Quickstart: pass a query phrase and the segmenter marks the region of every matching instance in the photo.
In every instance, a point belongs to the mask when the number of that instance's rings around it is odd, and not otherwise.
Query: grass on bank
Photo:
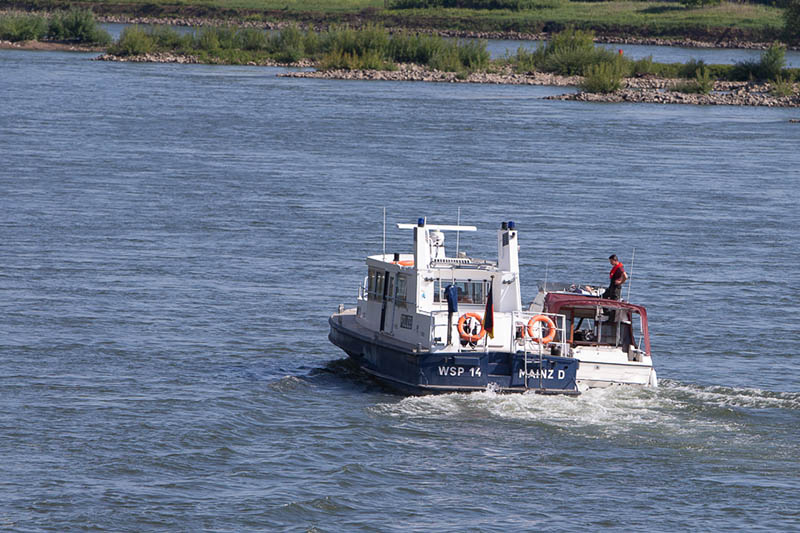
[[[39,15],[23,13],[11,13],[0,16],[0,39],[14,41],[36,40],[67,41],[77,43],[104,46],[111,44],[112,38],[108,32],[99,27],[91,11],[83,9],[71,9],[71,10],[54,12],[49,18]]]
[[[241,64],[271,60],[288,64],[303,59],[315,60],[324,69],[394,69],[396,63],[414,63],[445,71],[467,73],[488,68],[490,56],[485,42],[481,40],[457,41],[431,35],[423,35],[406,32],[391,34],[384,28],[373,24],[358,30],[347,27],[335,27],[322,32],[304,31],[294,26],[270,33],[252,28],[204,27],[182,35],[170,27],[162,26],[147,28],[132,26],[125,29],[117,42],[107,50],[111,54],[125,56],[162,52],[197,56],[202,61]]]
[[[651,57],[635,60],[619,55],[610,50],[594,45],[592,32],[569,29],[553,36],[545,45],[533,50],[520,47],[516,54],[501,59],[519,72],[545,71],[563,75],[580,75],[589,78],[584,83],[587,88],[607,88],[616,86],[615,81],[625,77],[649,75],[664,78],[679,78],[693,80],[689,86],[695,87],[702,93],[709,87],[709,80],[748,81],[772,81],[781,76],[792,76],[797,69],[785,69],[785,47],[777,42],[764,52],[758,61],[745,61],[730,65],[707,65],[702,61],[691,60],[685,63],[656,63]],[[610,90],[590,92],[610,92]]]
[[[644,36],[681,37],[703,35],[721,35],[723,31],[746,32],[751,40],[774,40],[779,38],[783,27],[782,9],[771,5],[730,2],[698,8],[688,8],[677,1],[646,1],[582,2],[566,0],[470,0],[498,6],[510,1],[511,9],[474,9],[438,7],[412,8],[413,0],[190,0],[176,3],[172,0],[116,0],[112,3],[102,0],[86,0],[80,3],[100,13],[123,13],[140,16],[201,16],[238,19],[350,24],[370,22],[397,27],[484,31],[514,31],[534,33],[544,31],[558,31],[568,26],[605,32],[634,34]],[[18,0],[16,4],[27,5],[31,9],[56,9],[73,5],[72,0]],[[410,8],[392,9],[396,1],[398,6]],[[429,5],[425,0],[414,0]]]
[[[402,32],[391,34],[384,28],[372,24],[358,30],[347,27],[335,27],[323,32],[305,31],[293,25],[273,33],[252,28],[204,27],[182,35],[172,28],[164,26],[148,27],[132,26],[125,29],[118,41],[108,49],[109,53],[124,56],[161,52],[197,56],[202,62],[213,63],[242,64],[270,60],[287,63],[310,58],[322,69],[369,69],[394,70],[397,63],[413,63],[443,71],[456,72],[463,77],[472,72],[492,70],[508,67],[519,74],[536,71],[583,76],[582,89],[592,92],[611,92],[620,88],[623,77],[648,75],[688,80],[677,87],[686,92],[710,92],[715,80],[746,81],[777,81],[780,87],[792,87],[791,83],[780,85],[781,80],[790,80],[798,75],[798,69],[785,69],[785,47],[776,43],[763,53],[759,61],[746,61],[731,65],[707,65],[702,61],[691,60],[686,63],[656,63],[650,57],[634,60],[594,44],[592,32],[570,28],[553,36],[544,45],[534,49],[519,48],[517,53],[492,62],[483,40],[452,40],[433,35]]]

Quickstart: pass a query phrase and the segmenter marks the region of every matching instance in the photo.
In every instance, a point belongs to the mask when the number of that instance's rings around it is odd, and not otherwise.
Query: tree
[[[784,38],[787,43],[791,44],[800,43],[800,0],[788,0],[786,7],[783,14],[784,20]]]

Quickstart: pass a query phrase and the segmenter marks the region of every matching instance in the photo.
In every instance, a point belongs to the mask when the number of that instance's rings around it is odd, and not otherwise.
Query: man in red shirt
[[[612,266],[609,276],[610,279],[609,286],[601,297],[607,299],[620,300],[621,298],[621,293],[622,285],[628,278],[623,265],[618,259],[616,255],[612,254],[609,258],[609,261]]]

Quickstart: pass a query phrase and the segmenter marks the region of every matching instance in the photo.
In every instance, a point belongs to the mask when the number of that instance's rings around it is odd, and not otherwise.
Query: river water
[[[541,100],[560,89],[542,87],[277,79],[280,69],[91,62],[92,55],[0,50],[0,238],[3,266],[0,272],[0,529],[10,531],[374,531],[799,530],[800,420],[798,188],[800,113],[788,109],[585,103]],[[409,234],[391,228],[424,215],[434,222],[476,224],[480,232],[461,237],[460,248],[478,257],[495,257],[495,228],[510,218],[520,227],[523,298],[533,298],[538,280],[604,283],[609,253],[618,253],[632,275],[630,299],[647,306],[660,389],[596,389],[576,398],[484,393],[404,398],[385,391],[357,372],[327,340],[327,316],[341,303],[353,305],[367,255],[382,250],[382,208],[387,207],[387,251],[410,251]]]

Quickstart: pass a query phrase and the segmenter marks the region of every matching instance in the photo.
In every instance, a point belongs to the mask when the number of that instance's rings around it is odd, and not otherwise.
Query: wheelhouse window
[[[452,284],[456,286],[458,295],[458,303],[463,304],[470,304],[485,305],[488,291],[488,282],[482,280],[474,281],[470,280],[464,281],[454,281],[438,280],[434,282],[434,302],[445,302],[444,290],[447,286]]]
[[[378,271],[380,270],[369,268],[368,293],[368,300],[373,301],[379,301],[383,299],[384,271]]]
[[[407,293],[407,279],[405,275],[398,274],[397,279],[397,286],[396,299],[398,304],[402,304],[406,303]]]

